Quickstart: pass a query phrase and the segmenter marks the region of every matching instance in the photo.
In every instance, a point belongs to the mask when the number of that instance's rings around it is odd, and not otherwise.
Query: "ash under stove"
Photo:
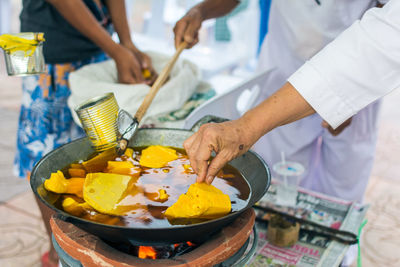
[[[242,266],[249,261],[255,252],[257,241],[257,236],[254,225],[255,215],[252,208],[246,211],[233,222],[214,235],[207,241],[201,244],[193,244],[189,242],[169,246],[155,247],[144,247],[128,245],[118,245],[105,242],[97,237],[88,233],[73,225],[55,218],[50,219],[53,232],[53,243],[61,262],[64,267],[97,266],[205,266]],[[139,248],[150,248],[158,254],[156,259],[142,259],[138,257],[139,252]],[[150,253],[148,258],[153,258],[152,254]],[[165,259],[158,259],[163,256]]]

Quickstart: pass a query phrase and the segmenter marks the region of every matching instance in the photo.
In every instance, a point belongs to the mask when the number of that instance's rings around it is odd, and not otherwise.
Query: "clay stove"
[[[176,255],[171,258],[165,259],[142,259],[134,255],[119,250],[95,236],[84,231],[72,224],[63,221],[54,217],[50,220],[53,233],[53,242],[63,264],[69,267],[83,266],[88,267],[110,266],[114,267],[125,266],[152,266],[156,267],[173,266],[177,267],[190,266],[232,266],[240,259],[251,257],[256,245],[256,239],[249,243],[251,233],[252,235],[255,219],[255,214],[253,209],[248,209],[232,223],[225,227],[220,231],[212,236],[209,240],[190,249],[185,253]],[[192,246],[189,241],[188,246]]]

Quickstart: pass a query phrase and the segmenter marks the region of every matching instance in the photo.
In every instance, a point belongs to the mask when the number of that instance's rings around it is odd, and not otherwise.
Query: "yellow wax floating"
[[[100,212],[105,214],[118,215],[123,215],[126,210],[122,207],[119,207],[118,204],[127,194],[131,188],[132,182],[132,176],[126,175],[117,174],[109,173],[89,173],[86,177],[83,193],[83,197],[86,202],[92,207],[96,210]]]
[[[140,165],[151,168],[161,168],[167,165],[167,163],[174,160],[178,158],[178,155],[177,155],[175,150],[167,147],[156,145],[154,146],[150,146],[147,148],[142,150],[142,154],[140,160]]]
[[[74,194],[80,197],[84,196],[83,195],[83,187],[85,180],[85,178],[74,178],[66,179],[61,171],[57,171],[56,173],[52,173],[49,179],[45,180],[44,185],[45,188],[49,191],[56,193],[63,194],[61,193],[70,194]]]
[[[122,168],[133,168],[134,166],[132,162],[128,161],[108,161],[107,164],[107,169]]]
[[[82,164],[86,171],[92,173],[97,172],[101,172],[107,167],[108,161],[114,160],[116,156],[116,152],[115,148],[111,148],[109,149],[104,151],[92,158],[88,160],[83,162]]]
[[[24,35],[17,36],[19,35],[6,34],[0,35],[0,47],[7,52],[11,54],[15,53],[17,51],[21,51],[25,52],[25,56],[30,56],[34,53],[36,48],[39,43],[44,41],[43,34],[44,33],[33,34],[32,32],[32,35],[33,39],[28,39],[20,37]]]
[[[129,158],[133,158],[133,152],[134,152],[132,148],[127,148],[124,154],[126,156]]]
[[[114,173],[118,174],[129,175],[137,177],[139,177],[141,170],[139,167],[134,166],[134,164],[132,162],[128,161],[108,161],[107,165],[107,169],[106,169],[108,173]]]
[[[169,196],[166,191],[167,190],[161,189],[158,190],[159,196],[159,201],[163,202],[167,200],[168,200]]]
[[[225,194],[220,190],[212,185],[210,185],[203,183],[194,183],[189,188],[186,194],[182,194],[179,198],[179,200],[166,210],[165,215],[170,218],[188,218],[209,219],[221,217],[227,214],[231,211],[231,202],[229,196]]]
[[[63,209],[67,212],[75,216],[81,216],[92,211],[94,211],[94,209],[87,203],[86,202],[80,203],[73,198],[72,197],[68,197],[63,200],[62,205]]]

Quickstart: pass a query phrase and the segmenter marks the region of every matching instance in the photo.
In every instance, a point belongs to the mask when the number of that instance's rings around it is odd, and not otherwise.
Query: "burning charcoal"
[[[139,246],[138,255],[139,258],[144,259],[156,259],[157,257],[157,253],[153,247],[149,246]]]
[[[182,255],[190,251],[195,248],[196,245],[189,241],[185,243],[175,244],[175,255],[173,256],[177,256]]]
[[[159,246],[155,247],[157,252],[157,259],[166,259],[170,258],[173,254],[174,250],[174,246],[172,245],[167,245],[165,246]]]
[[[138,251],[138,257],[144,259],[166,259],[170,258],[173,254],[174,250],[174,246],[172,245],[167,245],[163,246],[153,246],[155,247],[149,246],[139,246]]]

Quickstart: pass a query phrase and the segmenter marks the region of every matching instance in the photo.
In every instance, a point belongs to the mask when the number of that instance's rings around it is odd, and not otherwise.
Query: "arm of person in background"
[[[328,132],[334,136],[337,136],[343,132],[347,127],[351,125],[352,121],[352,117],[351,117],[348,119],[339,126],[336,128],[331,127],[328,122],[324,121],[322,122],[321,126],[326,129],[328,130]],[[388,2],[388,0],[378,0],[377,4],[376,2],[376,7],[380,8],[383,7],[386,2]]]
[[[352,119],[352,117],[351,117],[336,128],[334,128],[331,126],[325,121],[322,122],[321,125],[323,128],[327,129],[330,134],[334,136],[337,136],[343,132],[347,127],[351,125]]]
[[[132,40],[127,18],[126,13],[125,0],[107,0],[106,3],[109,10],[114,28],[118,35],[120,40],[120,44],[129,49],[133,53],[137,60],[140,64],[142,70],[146,69],[150,71],[151,75],[151,79],[146,81],[146,83],[151,84],[155,81],[157,75],[152,65],[151,58],[147,55],[139,50],[134,44]]]
[[[174,28],[175,38],[175,45],[176,49],[184,40],[188,43],[188,48],[192,47],[198,43],[198,33],[201,27],[202,22],[208,19],[219,17],[227,14],[231,11],[237,6],[240,1],[238,0],[206,0],[193,7],[187,12],[185,16],[180,19],[176,24]]]
[[[107,32],[98,22],[90,11],[83,2],[82,0],[47,0],[50,4],[54,6],[61,15],[75,28],[101,48],[106,53],[115,60],[117,66],[119,83],[143,83],[144,80],[141,69],[141,63],[133,53],[127,48],[120,44],[115,43]]]
[[[356,22],[291,76],[286,84],[269,98],[237,120],[220,124],[207,124],[202,126],[199,131],[184,142],[184,146],[188,154],[191,163],[198,176],[197,181],[211,183],[216,174],[227,162],[244,153],[262,136],[274,128],[294,121],[309,115],[315,111],[333,128],[337,127],[364,107],[382,97],[400,86],[400,0],[391,0],[382,9],[374,8],[368,11],[361,20]],[[208,164],[212,151],[216,152],[216,157]]]

